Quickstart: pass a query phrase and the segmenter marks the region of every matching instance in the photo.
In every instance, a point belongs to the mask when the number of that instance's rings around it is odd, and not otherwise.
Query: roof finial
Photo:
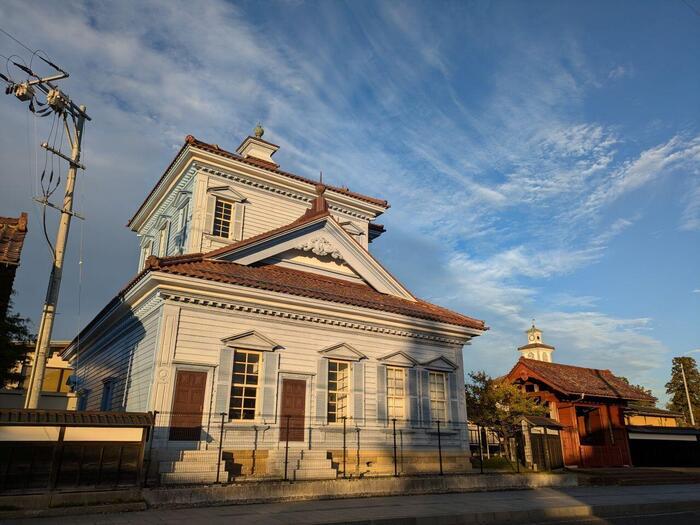
[[[264,129],[259,121],[254,129],[254,134],[256,138],[261,138],[264,134]]]
[[[320,173],[320,177],[319,180],[320,184],[323,184],[323,173],[321,169]]]

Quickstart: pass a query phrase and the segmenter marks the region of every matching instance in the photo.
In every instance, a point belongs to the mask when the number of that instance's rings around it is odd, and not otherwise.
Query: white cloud
[[[608,77],[609,79],[616,80],[625,77],[633,75],[633,68],[629,66],[618,65],[609,71]]]

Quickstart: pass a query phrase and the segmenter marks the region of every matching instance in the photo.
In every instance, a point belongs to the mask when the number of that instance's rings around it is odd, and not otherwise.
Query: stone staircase
[[[225,461],[217,461],[219,457],[219,450],[190,450],[174,451],[160,450],[159,455],[159,469],[161,484],[192,484],[213,483],[217,482],[217,468],[219,468],[219,481],[225,482],[229,479]]]
[[[328,458],[328,452],[323,450],[315,450],[289,449],[288,460],[287,476],[289,480],[324,480],[337,478],[337,470],[333,468],[331,459]],[[278,478],[284,477],[285,449],[268,450],[268,476]]]

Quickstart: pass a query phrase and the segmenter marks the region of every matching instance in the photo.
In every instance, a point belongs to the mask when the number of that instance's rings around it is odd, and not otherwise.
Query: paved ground
[[[638,523],[646,525],[666,523],[677,525],[688,523],[700,523],[700,487],[696,485],[658,485],[623,487],[581,487],[566,489],[545,489],[476,493],[389,497],[262,504],[200,508],[151,510],[139,512],[116,514],[72,516],[60,518],[39,518],[32,520],[9,520],[4,523],[32,523],[38,525],[49,523],[78,525],[83,524],[189,524],[205,523],[209,525],[234,523],[238,525],[268,524],[279,525],[299,525],[364,522],[389,518],[417,519],[425,524],[439,521],[455,523],[473,521],[476,513],[513,512],[540,509],[564,508],[583,505],[594,506],[647,504],[654,503],[661,505],[653,511],[644,512],[645,516],[629,517],[622,519],[609,518],[605,519],[563,520],[558,523],[579,523],[627,525]],[[699,507],[692,509],[674,509],[674,503],[694,501]],[[519,525],[529,522],[519,519]]]

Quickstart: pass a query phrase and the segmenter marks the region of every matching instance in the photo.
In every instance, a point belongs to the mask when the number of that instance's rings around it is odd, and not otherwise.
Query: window
[[[259,377],[260,354],[255,352],[240,351],[236,350],[234,354],[233,376],[229,414],[229,419],[240,420],[253,420],[255,415]]]
[[[429,372],[430,404],[430,410],[431,418],[434,420],[446,421],[446,378],[444,373],[440,372]]]
[[[42,387],[42,392],[56,392],[67,393],[71,391],[70,385],[68,381],[74,370],[67,368],[58,368],[46,367]],[[28,390],[32,368],[31,366],[25,366],[23,371],[24,379],[23,377],[22,389]]]
[[[160,230],[159,235],[158,257],[163,257],[167,255],[168,233],[168,223],[165,223]]]
[[[233,207],[232,203],[218,198],[216,198],[214,219],[213,224],[213,235],[221,237],[229,238],[230,236],[232,221],[232,213]]]
[[[346,362],[332,361],[328,361],[328,398],[327,415],[329,423],[340,421],[343,417],[347,417],[348,413],[349,375],[349,364]]]
[[[389,419],[404,419],[405,415],[405,370],[401,368],[389,367],[386,369],[387,375],[387,411]]]
[[[112,404],[115,382],[112,378],[104,381],[102,394],[100,406],[100,411],[110,411],[112,408]]]
[[[187,218],[188,220],[187,211],[188,206],[187,203],[181,207],[178,212],[178,223],[177,246],[181,254],[183,252],[186,240],[187,230]]]

